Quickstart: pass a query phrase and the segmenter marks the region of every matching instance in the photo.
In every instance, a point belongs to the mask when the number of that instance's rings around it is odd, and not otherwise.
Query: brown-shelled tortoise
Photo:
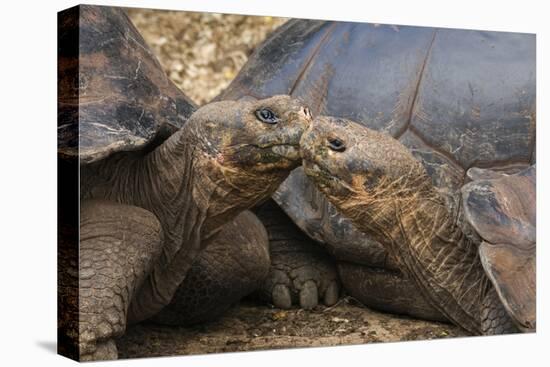
[[[211,103],[198,109],[167,78],[158,62],[122,9],[80,5],[59,14],[59,96],[58,129],[60,242],[59,247],[59,332],[61,352],[81,360],[117,358],[116,338],[124,333],[127,324],[153,317],[178,323],[215,314],[258,286],[269,270],[268,236],[263,225],[248,209],[269,197],[301,160],[297,149],[300,137],[312,119],[309,110],[292,97],[282,95],[260,100],[225,101]],[[215,277],[196,276],[201,262],[208,263]],[[215,278],[219,274],[231,284],[230,289]],[[181,284],[189,273],[190,283]],[[205,248],[212,249],[208,254],[200,251]]]
[[[515,330],[515,325],[526,331],[535,329],[535,202],[534,183],[535,167],[535,36],[526,34],[304,20],[291,20],[274,32],[255,52],[236,78],[218,99],[264,98],[272,94],[285,93],[301,99],[310,107],[314,116],[334,116],[323,121],[325,139],[338,130],[361,147],[361,155],[350,152],[344,139],[317,143],[325,155],[342,153],[338,161],[325,163],[335,166],[340,179],[347,180],[362,170],[373,171],[373,180],[389,171],[395,181],[416,182],[407,160],[400,163],[396,156],[420,162],[416,167],[436,193],[440,208],[424,214],[429,217],[442,214],[457,221],[451,230],[433,218],[438,227],[411,226],[407,234],[422,241],[430,241],[430,235],[452,236],[440,240],[450,242],[441,253],[426,250],[425,258],[388,250],[387,232],[396,230],[395,223],[386,220],[386,211],[395,209],[379,203],[371,208],[350,205],[343,198],[337,210],[305,175],[302,166],[296,169],[274,195],[274,199],[303,231],[323,245],[337,262],[340,279],[348,293],[371,307],[428,319],[452,321],[473,333],[500,333]],[[343,119],[353,120],[377,133],[371,140],[362,141],[361,128],[341,128]],[[453,253],[451,247],[460,244],[470,244],[462,260]],[[369,166],[369,154],[376,155],[384,169],[378,172],[375,165]],[[375,141],[377,137],[392,144],[387,150]],[[410,210],[422,211],[422,203],[416,203]],[[438,281],[423,275],[429,271]],[[280,289],[273,297],[280,298]]]

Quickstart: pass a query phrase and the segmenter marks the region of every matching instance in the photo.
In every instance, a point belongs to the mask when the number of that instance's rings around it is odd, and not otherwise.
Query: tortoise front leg
[[[430,304],[428,300],[422,295],[421,291],[414,282],[402,273],[394,269],[386,268],[378,268],[365,265],[348,262],[338,262],[338,270],[343,286],[348,293],[366,306],[379,310],[396,314],[408,315],[417,318],[437,321],[450,322],[443,314]]]
[[[484,298],[481,307],[481,330],[483,335],[495,335],[519,333],[520,329],[516,325],[508,313],[501,301],[495,289],[491,286]]]
[[[187,274],[185,279],[175,293],[170,304],[153,317],[152,321],[168,325],[189,325],[208,321],[217,318],[238,301],[258,288],[267,276],[270,265],[268,238],[265,228],[256,216],[251,211],[244,211],[233,220],[224,225],[218,233],[206,243],[204,249],[195,261]]]
[[[80,360],[100,360],[117,358],[117,351],[114,339],[123,334],[126,328],[128,306],[134,294],[149,273],[161,250],[162,242],[162,231],[158,220],[152,213],[137,207],[104,201],[87,200],[82,202],[80,214],[79,309],[79,344]]]

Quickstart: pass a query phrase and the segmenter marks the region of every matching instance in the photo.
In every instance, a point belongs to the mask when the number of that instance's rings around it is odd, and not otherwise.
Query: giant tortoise
[[[450,174],[457,166],[455,160],[465,161],[462,167],[485,167],[494,162],[504,169],[511,162],[520,167],[534,158],[533,66],[529,57],[522,61],[517,55],[530,55],[534,46],[529,36],[315,21],[293,20],[276,31],[256,52],[233,83],[217,100],[238,100],[241,106],[256,103],[275,94],[289,94],[302,99],[319,113],[352,118],[374,128],[391,132],[435,167],[429,172],[438,184],[452,193],[464,182]],[[75,182],[67,172],[77,172],[78,162],[83,166],[83,198],[111,198],[134,205],[130,194],[115,193],[131,161],[140,162],[182,127],[196,107],[168,81],[143,40],[120,10],[80,6],[81,47],[60,49],[60,100],[59,119],[60,191],[69,194]],[[195,241],[195,251],[189,251],[184,265],[169,267],[170,255],[163,252],[156,263],[167,277],[160,282],[153,276],[140,276],[147,289],[161,283],[170,289],[158,308],[172,301],[169,306],[154,316],[157,321],[175,323],[203,320],[223,309],[256,286],[265,277],[266,241],[261,224],[250,214],[237,215],[238,211],[250,206],[261,199],[248,197],[234,213],[215,220],[221,222],[234,218],[232,224],[217,223],[211,227],[211,241]],[[369,305],[391,311],[442,320],[444,315],[420,294],[416,285],[400,273],[398,262],[369,236],[358,231],[325,200],[304,177],[303,171],[295,170],[274,197],[295,223],[314,239],[321,242],[338,261],[340,274],[348,292]],[[288,306],[291,296],[298,294],[301,306],[311,307],[320,296],[329,304],[335,303],[338,287],[326,258],[311,256],[317,250],[283,218],[271,202],[256,211],[267,225],[272,245],[282,238],[280,281],[275,272],[266,280],[267,295]],[[466,59],[480,59],[476,73],[457,61],[449,77],[459,80],[461,70],[470,73],[468,88],[472,98],[464,100],[455,96],[468,96],[463,87],[447,90],[448,96],[429,106],[430,110],[464,118],[463,103],[474,105],[485,144],[481,161],[472,158],[472,147],[480,143],[465,118],[457,119],[455,133],[471,131],[462,138],[423,140],[419,132],[434,127],[421,125],[417,120],[426,118],[421,102],[427,99],[422,92],[432,66],[436,72],[444,61],[433,62],[434,55],[444,55],[450,48]],[[125,318],[111,312],[101,316],[90,314],[91,323],[81,323],[80,336],[85,357],[100,358],[113,357],[114,343],[103,335],[114,336],[124,332]],[[73,316],[60,320],[61,337],[78,340],[78,309],[75,301],[80,295],[84,307],[110,307],[108,297],[102,300],[85,289],[75,292],[78,275],[61,271],[60,278],[61,315]],[[70,270],[79,262],[69,240],[76,240],[78,223],[70,222],[77,207],[68,199],[60,199],[60,228],[65,235],[60,242],[60,262]],[[122,224],[135,217],[155,219],[156,214],[137,208],[102,208],[107,202],[88,200],[108,221],[112,215]],[[61,18],[60,39],[75,45],[78,11]],[[208,259],[230,258],[233,253],[235,262],[258,265],[235,272],[236,267],[220,267]],[[154,300],[143,297],[139,288],[140,296],[132,298],[130,315],[147,308]],[[491,95],[482,94],[482,104],[473,96],[488,85],[502,95],[495,104]],[[515,133],[514,149],[503,149],[511,137],[497,128],[502,125]],[[128,308],[131,291],[125,297],[116,297],[114,310]],[[139,264],[151,268],[154,248],[152,243]],[[297,275],[296,264],[288,264],[288,253],[303,255],[297,267],[307,270]],[[295,150],[278,145],[274,150],[275,156],[296,154]],[[105,181],[105,169],[115,164],[123,169]],[[289,100],[303,120],[309,120],[308,110]],[[233,239],[236,232],[231,226],[258,228]],[[229,236],[226,243],[216,242],[215,226]],[[113,256],[107,247],[106,252],[93,254],[101,261],[109,262]],[[502,44],[506,50],[492,56],[482,53]],[[283,178],[283,173],[264,188],[263,197]],[[513,99],[501,84],[517,92],[519,97],[514,104],[506,102]],[[105,269],[86,269],[81,277],[93,277]],[[487,126],[491,117],[504,111],[495,122],[495,132]],[[485,81],[505,74],[497,88]],[[75,120],[78,115],[86,133],[79,136]],[[272,109],[254,116],[271,121]],[[148,310],[131,319],[138,320],[156,313]],[[71,76],[77,69],[79,51],[81,67],[78,80]],[[259,154],[254,158],[274,160],[273,154]],[[438,149],[428,152],[421,149],[431,145]],[[156,232],[166,231],[161,220]],[[149,236],[138,231],[128,236]],[[180,230],[185,227],[180,221],[174,224]],[[188,284],[180,284],[186,273]],[[241,287],[243,292],[226,292]],[[437,81],[447,87],[448,80]],[[95,282],[84,278],[84,284]],[[207,243],[206,249],[196,254]]]
[[[108,7],[80,6],[59,14],[59,135],[60,209],[59,280],[60,313],[59,328],[61,345],[72,349],[64,352],[82,360],[117,358],[115,338],[124,333],[127,323],[136,322],[155,316],[170,303],[187,303],[178,297],[178,289],[203,248],[222,243],[240,251],[234,262],[249,263],[250,280],[239,278],[234,287],[249,287],[268,273],[267,233],[256,217],[246,210],[269,197],[301,161],[297,148],[300,136],[311,120],[310,111],[295,99],[284,95],[259,100],[223,101],[208,104],[198,109],[168,80],[154,56],[122,10]],[[238,289],[237,296],[223,294],[224,299],[241,296]],[[79,183],[79,193],[74,193],[74,185]],[[253,260],[247,262],[247,253],[253,254]]]
[[[535,233],[534,229],[535,201],[535,179],[534,166],[514,175],[508,175],[471,182],[464,187],[464,206],[457,205],[435,186],[421,159],[414,157],[409,148],[384,132],[376,131],[346,119],[319,116],[302,138],[301,150],[304,171],[335,206],[361,230],[381,243],[430,303],[453,322],[474,334],[499,334],[534,330],[536,325],[535,308]],[[476,241],[465,233],[464,208],[470,225],[477,227],[484,240],[492,239],[494,243]]]
[[[527,34],[308,20],[291,20],[274,32],[255,52],[232,83],[218,98],[224,100],[249,98],[260,99],[273,94],[284,93],[300,98],[310,107],[314,115],[326,115],[354,120],[366,127],[388,134],[408,148],[423,164],[435,187],[444,194],[455,209],[461,206],[460,191],[467,182],[495,173],[516,173],[535,163],[535,36]],[[398,261],[370,234],[362,233],[319,192],[298,167],[274,194],[274,199],[302,230],[325,247],[338,264],[339,275],[347,292],[367,305],[382,310],[437,320],[448,320],[449,316],[420,290],[415,281],[403,273]],[[487,240],[479,226],[468,224],[475,221],[464,221],[463,233],[479,242],[479,235]],[[499,216],[491,222],[491,229],[504,233],[508,222]],[[278,289],[274,298],[290,293]],[[483,209],[474,206],[470,218]],[[273,281],[269,280],[266,287],[272,287]]]

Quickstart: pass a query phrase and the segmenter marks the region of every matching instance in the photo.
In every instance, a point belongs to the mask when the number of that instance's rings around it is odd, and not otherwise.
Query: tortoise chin
[[[329,196],[339,196],[347,194],[354,191],[351,186],[337,175],[333,174],[329,169],[320,163],[304,160],[302,165],[306,175],[314,181],[319,189]]]
[[[303,164],[303,168],[306,175],[314,179],[318,183],[321,188],[327,187],[333,184],[335,180],[335,178],[326,168],[322,167],[317,163],[304,160]]]

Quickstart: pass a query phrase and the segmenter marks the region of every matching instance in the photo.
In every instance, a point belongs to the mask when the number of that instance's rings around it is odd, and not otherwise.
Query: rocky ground
[[[319,306],[312,311],[294,310],[283,311],[249,300],[241,302],[220,319],[207,324],[188,328],[168,327],[145,323],[130,327],[125,336],[117,342],[121,358],[210,353],[315,346],[320,346],[444,338],[467,335],[462,330],[451,325],[423,321],[377,312],[360,305],[348,296],[332,307]],[[229,84],[257,45],[265,38],[267,34],[286,20],[280,18],[141,10],[133,9],[128,12],[132,20],[157,55],[170,78],[189,96],[199,104],[209,101]]]

